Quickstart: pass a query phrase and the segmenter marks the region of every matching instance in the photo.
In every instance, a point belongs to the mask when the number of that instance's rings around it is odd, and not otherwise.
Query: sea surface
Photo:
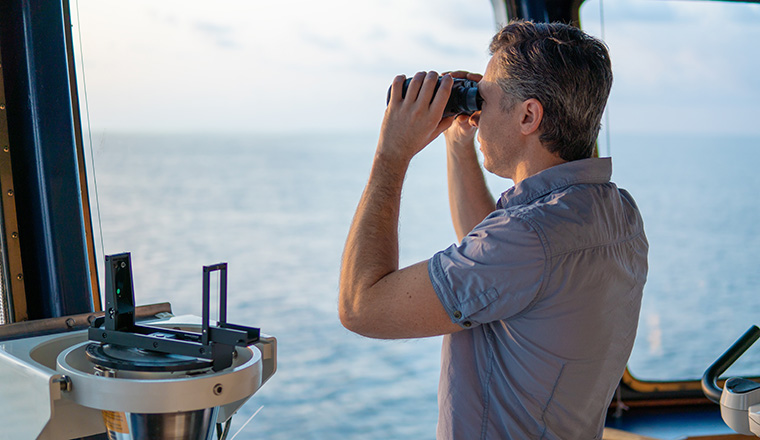
[[[341,253],[352,216],[367,178],[377,133],[297,135],[173,135],[101,133],[94,135],[89,188],[94,207],[96,191],[100,213],[94,211],[99,255],[131,251],[137,304],[171,301],[174,313],[201,315],[201,266],[221,262],[229,263],[229,322],[258,327],[278,339],[278,373],[234,416],[231,434],[243,427],[237,439],[432,439],[435,435],[440,338],[403,341],[375,341],[355,335],[342,328],[337,317],[337,289]],[[631,373],[644,380],[696,379],[749,325],[760,322],[760,211],[758,205],[760,138],[613,135],[602,153],[613,156],[613,180],[633,193],[643,213],[650,245],[650,267],[637,341],[630,364]],[[439,139],[414,159],[403,192],[400,232],[402,266],[423,260],[456,241],[447,206],[444,145]],[[760,375],[760,348],[753,349],[730,372]],[[496,196],[512,185],[509,180],[489,177],[489,187]]]

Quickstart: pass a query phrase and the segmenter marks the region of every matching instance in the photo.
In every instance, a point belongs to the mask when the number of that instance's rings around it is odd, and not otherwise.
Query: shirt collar
[[[611,158],[591,158],[567,162],[556,166],[551,167],[525,179],[503,193],[497,204],[497,208],[501,209],[529,203],[549,193],[568,186],[578,184],[601,184],[610,182],[612,171]]]

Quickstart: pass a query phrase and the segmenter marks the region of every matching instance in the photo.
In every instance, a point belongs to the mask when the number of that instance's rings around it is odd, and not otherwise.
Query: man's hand
[[[448,147],[457,149],[462,148],[467,148],[472,149],[474,146],[474,140],[477,129],[473,118],[477,118],[479,111],[472,115],[458,115],[453,122],[444,133]],[[461,70],[447,73],[453,78],[457,78],[466,79],[478,82],[484,77],[480,74],[472,73]]]
[[[450,95],[453,82],[451,76],[445,74],[437,91],[435,91],[438,74],[432,71],[427,73],[421,72],[415,74],[408,86],[405,97],[402,99],[402,87],[406,78],[402,75],[396,77],[392,83],[389,103],[382,124],[377,153],[393,161],[399,160],[403,163],[408,163],[411,159],[415,155],[450,126],[453,121],[453,117],[442,119],[443,112]]]

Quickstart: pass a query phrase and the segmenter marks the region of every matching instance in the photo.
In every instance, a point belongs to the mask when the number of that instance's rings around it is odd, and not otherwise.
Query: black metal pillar
[[[503,0],[505,4],[508,18],[509,20],[520,19],[531,20],[537,22],[561,22],[573,25],[579,27],[579,8],[583,0]]]
[[[71,83],[74,77],[69,61],[70,53],[66,46],[66,37],[70,24],[65,20],[64,5],[61,1],[41,0],[1,0],[0,5],[0,36],[9,136],[21,250],[28,315],[28,319],[50,318],[93,311],[92,292],[86,245],[79,170],[77,159],[75,129]]]

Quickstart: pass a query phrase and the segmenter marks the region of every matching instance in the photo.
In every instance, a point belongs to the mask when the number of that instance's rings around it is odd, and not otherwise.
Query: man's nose
[[[476,111],[470,116],[469,121],[470,125],[477,128],[479,125],[479,121],[481,113],[481,111]]]

